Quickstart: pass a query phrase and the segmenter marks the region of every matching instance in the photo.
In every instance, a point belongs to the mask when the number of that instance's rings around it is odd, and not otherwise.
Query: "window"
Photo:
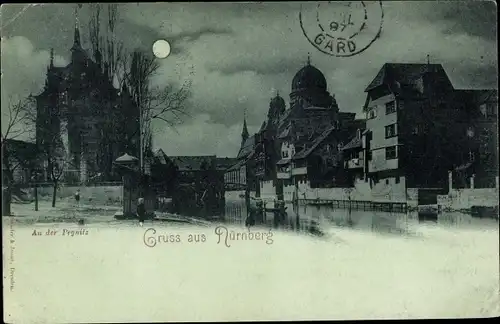
[[[395,179],[395,183],[398,184],[396,183],[400,183],[400,178],[398,175]]]
[[[391,101],[391,102],[386,103],[386,114],[390,114],[396,112],[396,106],[395,101]]]
[[[386,160],[395,159],[397,158],[397,148],[396,146],[386,147]]]
[[[390,124],[392,125],[385,126],[385,138],[388,138],[393,137],[397,135],[396,132],[396,124]]]
[[[389,185],[389,179],[386,179],[385,181],[386,185]]]
[[[368,115],[368,119],[371,119],[376,118],[377,114],[376,116],[376,109],[374,107],[370,107],[372,108],[369,108]]]

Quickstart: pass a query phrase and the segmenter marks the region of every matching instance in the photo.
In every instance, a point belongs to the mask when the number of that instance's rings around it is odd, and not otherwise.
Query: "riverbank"
[[[71,237],[32,237],[32,226],[17,227],[13,233],[15,248],[15,288],[6,292],[6,308],[12,321],[91,322],[111,322],[126,318],[130,322],[153,321],[214,321],[332,319],[382,319],[491,317],[500,315],[498,274],[499,228],[456,228],[421,224],[414,227],[415,235],[383,235],[331,225],[322,229],[326,234],[321,238],[273,229],[272,245],[261,241],[230,241],[231,248],[219,242],[214,227],[202,228],[175,226],[161,227],[148,223],[147,227],[106,225],[90,224],[85,227],[89,234]],[[145,231],[150,227],[156,229],[156,235],[179,235],[180,242],[162,242],[150,247],[144,244]],[[189,242],[189,235],[200,238],[204,233],[205,241]],[[238,232],[243,229],[239,226],[226,225],[228,230]],[[89,312],[97,302],[99,311]],[[141,298],[133,298],[139,291]]]

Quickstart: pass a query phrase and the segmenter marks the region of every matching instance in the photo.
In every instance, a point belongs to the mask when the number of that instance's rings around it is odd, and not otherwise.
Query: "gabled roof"
[[[228,158],[230,157],[221,158],[217,157],[219,158],[216,158],[216,168],[219,170],[225,170],[229,168],[239,161],[238,160],[237,158]]]
[[[278,138],[281,139],[287,138],[290,134],[290,125],[289,125],[279,134]]]
[[[119,157],[114,161],[117,162],[128,162],[137,161],[138,159],[137,157],[129,155],[130,154],[126,153],[125,154]]]
[[[239,160],[238,162],[226,169],[226,171],[232,171],[240,169],[244,164],[245,166],[246,160],[242,159],[243,160]]]
[[[170,159],[175,164],[179,171],[198,171],[202,170],[202,165],[205,164],[209,167],[216,164],[216,156],[171,156]]]
[[[285,165],[290,163],[291,161],[291,159],[289,158],[285,159],[282,159],[280,160],[275,164],[280,165]]]
[[[292,159],[297,160],[305,158],[309,156],[318,146],[322,142],[336,129],[335,126],[332,126],[327,129],[319,136],[314,140],[311,146],[295,154]]]
[[[164,152],[162,149],[158,149],[153,153],[154,157],[154,158],[158,163],[163,164],[169,164],[170,161],[168,157]]]
[[[240,159],[246,157],[250,154],[253,149],[255,145],[255,135],[252,135],[244,142],[238,153],[237,158],[238,159]]]
[[[260,129],[259,128],[259,132],[260,132],[264,131],[267,127],[268,122],[267,121],[266,119],[264,122],[263,120],[263,122]]]
[[[347,150],[355,148],[359,148],[362,146],[362,142],[360,137],[356,136],[350,140],[342,149],[343,150]]]
[[[280,125],[286,121],[291,114],[292,110],[291,107],[290,109],[286,109],[284,113],[280,116],[279,125]]]
[[[475,103],[480,104],[491,102],[498,102],[498,89],[456,89],[454,92],[457,98],[461,100],[465,98],[464,97],[474,101]]]
[[[425,72],[436,72],[448,78],[441,64],[432,64],[410,63],[385,63],[381,69],[365,90],[366,92],[383,84],[399,84],[400,86],[414,84]]]

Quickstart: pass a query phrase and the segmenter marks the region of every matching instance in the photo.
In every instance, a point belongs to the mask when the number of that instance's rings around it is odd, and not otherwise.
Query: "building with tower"
[[[139,156],[139,110],[134,103],[125,83],[117,90],[113,84],[113,76],[108,67],[108,63],[103,61],[101,53],[94,53],[95,62],[82,46],[77,16],[71,50],[71,62],[65,67],[54,67],[54,54],[52,49],[45,85],[41,93],[35,96],[37,113],[36,122],[36,141],[38,150],[43,157],[46,180],[50,180],[54,162],[53,156],[58,156],[64,160],[64,181],[84,182],[90,179],[109,180],[116,178],[113,172],[113,161],[123,153]],[[60,161],[58,167],[62,167]]]
[[[267,117],[263,122],[258,132],[252,136],[247,136],[246,121],[243,126],[242,145],[238,155],[240,159],[244,159],[254,173],[255,183],[251,190],[256,192],[257,197],[274,196],[283,200],[284,188],[307,182],[324,186],[339,185],[345,181],[336,182],[337,170],[343,170],[343,164],[339,162],[341,158],[341,147],[353,136],[358,128],[364,128],[364,121],[355,120],[355,113],[341,113],[334,96],[328,92],[326,79],[321,71],[312,65],[309,58],[307,62],[295,75],[292,81],[292,88],[289,96],[290,100],[289,108],[278,92],[270,101]]]
[[[428,64],[414,63],[385,63],[366,89],[366,101],[364,109],[367,113],[366,151],[367,157],[367,178],[372,188],[372,194],[381,199],[386,199],[406,201],[408,189],[422,190],[427,189],[434,189],[438,192],[448,193],[448,187],[463,188],[472,187],[468,179],[475,178],[475,187],[495,188],[495,177],[498,173],[498,147],[497,136],[492,136],[497,128],[497,117],[498,93],[496,89],[468,90],[455,88],[441,64]]]
[[[289,107],[278,93],[270,101],[267,117],[256,134],[249,136],[245,120],[242,135],[242,144],[238,155],[239,163],[230,170],[241,175],[245,164],[248,187],[257,197],[284,200],[342,200],[404,203],[412,207],[422,204],[436,204],[440,195],[446,193],[444,200],[460,201],[461,189],[480,190],[498,195],[498,143],[496,135],[498,112],[498,93],[496,89],[475,90],[454,88],[441,64],[386,63],[366,88],[366,100],[363,108],[366,118],[357,120],[354,113],[341,112],[333,95],[329,93],[324,75],[309,61],[298,71],[292,81]],[[480,205],[483,195],[472,191],[468,200]]]

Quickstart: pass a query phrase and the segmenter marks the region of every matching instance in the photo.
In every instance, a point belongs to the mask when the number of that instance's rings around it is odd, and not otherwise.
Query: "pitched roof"
[[[238,159],[244,158],[245,157],[249,155],[253,149],[255,145],[255,135],[252,135],[244,142],[238,153],[237,158]]]
[[[138,159],[137,157],[129,155],[130,154],[126,153],[125,154],[119,157],[114,161],[119,162],[126,162],[137,161]]]
[[[162,149],[158,149],[153,153],[154,157],[154,158],[158,163],[163,164],[169,164],[169,159],[168,157]]]
[[[219,158],[216,158],[216,168],[219,170],[225,170],[229,168],[239,161],[238,160],[237,158],[228,158],[230,157],[221,158],[217,157]]]
[[[379,72],[365,90],[365,92],[383,84],[391,84],[396,82],[400,85],[405,85],[414,84],[425,72],[436,72],[448,77],[441,64],[432,64],[410,63],[385,63]]]
[[[498,102],[498,89],[456,89],[454,92],[461,101],[465,96],[479,104],[482,104],[488,102]]]
[[[456,171],[463,171],[467,169],[472,166],[472,162],[468,162],[459,166],[454,169]]]
[[[179,171],[200,171],[203,164],[206,163],[207,166],[216,165],[216,156],[171,156],[170,158],[172,162],[176,165]]]
[[[286,159],[282,159],[280,160],[275,164],[280,165],[285,165],[290,163],[291,161],[292,160],[288,158]]]
[[[263,120],[263,122],[260,129],[259,128],[259,132],[260,132],[264,131],[267,127],[268,122],[267,121],[266,119],[264,122]]]
[[[342,150],[346,150],[354,148],[358,148],[362,146],[362,142],[360,137],[356,136],[343,147]]]
[[[286,109],[284,113],[280,116],[279,125],[283,124],[288,118],[291,114],[292,113],[292,109]]]
[[[281,139],[287,138],[290,134],[290,128],[292,128],[288,125],[279,135],[278,138]]]
[[[305,158],[309,156],[318,146],[324,140],[332,133],[332,131],[336,129],[335,126],[332,126],[327,129],[319,136],[315,139],[310,147],[303,150],[295,154],[292,159],[297,160]]]
[[[228,168],[227,167],[226,171],[232,171],[240,169],[244,164],[245,166],[246,160],[242,159],[244,160],[239,160],[239,161]]]

